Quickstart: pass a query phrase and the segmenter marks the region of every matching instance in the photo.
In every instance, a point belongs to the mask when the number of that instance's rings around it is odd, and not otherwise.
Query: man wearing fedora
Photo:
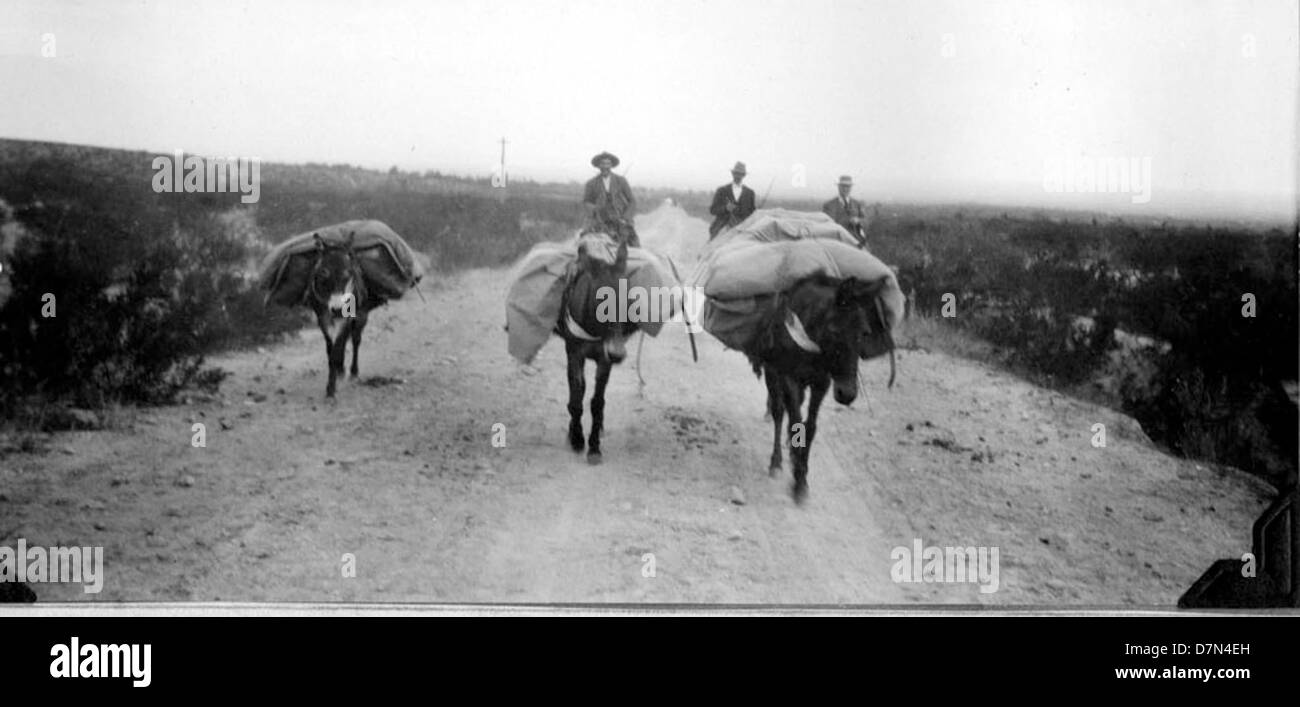
[[[584,203],[588,211],[588,228],[601,229],[627,241],[629,246],[639,247],[639,240],[633,228],[631,219],[635,212],[635,201],[629,184],[625,178],[611,172],[619,163],[619,158],[608,152],[602,152],[592,157],[591,164],[601,171],[585,184]]]
[[[737,161],[732,170],[732,182],[718,188],[715,192],[709,212],[716,217],[709,229],[710,240],[725,228],[735,226],[750,216],[755,210],[755,192],[741,183],[746,175],[745,163]]]
[[[861,248],[866,248],[865,228],[866,220],[865,206],[859,201],[850,197],[853,182],[851,176],[845,175],[840,177],[838,184],[839,196],[828,201],[823,204],[822,210],[857,239]]]

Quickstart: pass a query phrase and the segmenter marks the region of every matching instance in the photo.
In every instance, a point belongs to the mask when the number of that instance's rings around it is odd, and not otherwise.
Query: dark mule
[[[335,395],[337,378],[343,373],[347,339],[351,338],[353,353],[350,374],[354,379],[358,374],[358,352],[363,330],[367,324],[369,311],[384,303],[382,298],[371,298],[353,250],[353,235],[342,245],[329,244],[316,235],[316,259],[308,280],[307,301],[316,316],[317,322],[325,339],[329,370],[326,397],[331,398]]]
[[[562,297],[561,312],[554,331],[565,340],[569,394],[568,410],[570,414],[569,441],[574,451],[582,451],[584,444],[582,418],[585,389],[585,364],[588,359],[596,361],[595,388],[590,404],[592,423],[589,437],[585,442],[589,463],[596,464],[601,461],[600,439],[603,428],[606,387],[612,366],[623,361],[626,356],[626,339],[637,330],[637,324],[606,321],[612,317],[598,316],[598,293],[602,287],[609,287],[617,294],[620,279],[626,277],[628,246],[625,241],[617,241],[602,233],[591,233],[580,236],[577,261],[571,273]]]
[[[818,275],[806,278],[778,297],[776,308],[760,324],[756,338],[745,351],[756,373],[764,378],[768,392],[768,409],[774,423],[774,440],[770,468],[773,477],[781,471],[783,417],[788,413],[790,422],[788,428],[793,477],[792,495],[799,504],[806,498],[809,451],[816,432],[817,416],[824,397],[833,384],[835,401],[849,406],[858,397],[858,361],[889,353],[891,357],[891,387],[894,379],[893,344],[887,316],[880,297],[885,280],[870,283],[850,278],[844,280]],[[806,389],[811,391],[807,420],[800,419]]]

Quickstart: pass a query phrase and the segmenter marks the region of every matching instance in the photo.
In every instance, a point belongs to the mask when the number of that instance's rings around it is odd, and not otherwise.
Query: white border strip
[[[1038,617],[1061,616],[1093,617],[1216,616],[1266,617],[1287,616],[1300,618],[1300,609],[1263,609],[1185,610],[1173,608],[1129,608],[1085,607],[1054,609],[1027,607],[1000,608],[979,606],[926,608],[827,606],[749,606],[665,605],[425,604],[206,603],[45,603],[0,605],[0,618],[35,617],[364,617],[485,617],[564,616],[601,617],[676,616],[705,617],[717,616],[740,617],[788,616],[795,617],[841,617],[845,616],[882,617]]]

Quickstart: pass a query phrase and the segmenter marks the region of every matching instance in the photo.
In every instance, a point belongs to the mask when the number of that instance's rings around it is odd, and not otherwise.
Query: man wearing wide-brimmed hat
[[[824,203],[822,208],[823,212],[830,216],[840,225],[850,232],[859,242],[860,247],[865,249],[866,245],[865,233],[866,221],[866,214],[864,205],[859,201],[850,197],[853,181],[850,175],[842,175],[837,183],[839,196]]]
[[[639,247],[639,241],[632,226],[632,217],[635,212],[635,201],[628,181],[611,170],[619,164],[619,158],[608,152],[602,152],[592,157],[591,164],[601,172],[586,183],[584,191],[584,204],[588,211],[587,228],[604,230],[627,241],[630,246]]]
[[[747,172],[745,164],[738,161],[732,168],[732,182],[718,188],[715,192],[709,212],[716,217],[709,229],[710,238],[714,237],[725,228],[732,227],[740,223],[755,211],[755,192],[742,184]]]

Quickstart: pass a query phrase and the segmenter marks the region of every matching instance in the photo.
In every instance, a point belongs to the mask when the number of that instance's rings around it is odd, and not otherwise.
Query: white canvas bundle
[[[529,364],[549,339],[560,314],[561,300],[568,272],[578,259],[579,238],[561,243],[540,243],[533,247],[513,268],[506,300],[506,311],[509,354],[520,361]],[[668,265],[658,255],[640,248],[628,248],[627,279],[628,288],[640,287],[645,291],[680,286]],[[651,336],[657,336],[663,325],[662,321],[642,323],[641,329]]]
[[[709,244],[688,283],[702,288],[707,299],[704,309],[703,327],[731,348],[741,348],[753,333],[755,327],[775,301],[774,295],[787,290],[800,280],[818,273],[841,279],[851,277],[870,282],[886,281],[881,296],[891,329],[898,325],[903,316],[905,299],[892,270],[875,256],[858,248],[852,236],[825,214],[771,209],[757,211],[735,228],[721,234]]]

